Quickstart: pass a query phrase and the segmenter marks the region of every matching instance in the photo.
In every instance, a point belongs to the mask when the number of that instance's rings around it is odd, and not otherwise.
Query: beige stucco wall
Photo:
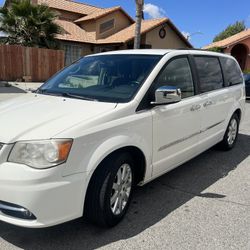
[[[164,39],[160,38],[159,33],[159,32],[162,27],[162,26],[156,28],[147,33],[146,36],[145,43],[147,44],[151,44],[153,49],[165,49],[172,48],[170,49],[184,48],[188,48],[188,47],[180,38],[170,27],[170,26],[166,24],[164,27],[166,31],[166,35]]]
[[[82,23],[78,23],[78,24],[80,27],[88,32],[95,32],[96,30],[96,22],[92,20],[87,22]]]
[[[106,38],[107,37],[123,29],[131,24],[129,20],[122,12],[118,10],[118,11],[115,12],[96,20],[91,20],[83,23],[79,25],[84,29],[89,32],[96,32],[96,39]],[[114,28],[105,32],[101,34],[99,32],[100,28],[100,24],[101,24],[107,21],[112,20],[110,19],[114,19]]]
[[[97,20],[96,25],[97,35],[97,39],[105,38],[131,25],[131,23],[128,18],[128,17],[124,15],[121,11],[117,11],[115,12],[110,14]],[[101,34],[99,33],[100,29],[100,24],[112,19],[114,19],[115,20],[114,27],[113,29],[105,32]]]

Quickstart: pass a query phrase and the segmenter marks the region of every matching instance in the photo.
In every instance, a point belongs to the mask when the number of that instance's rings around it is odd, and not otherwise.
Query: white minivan
[[[60,72],[50,79],[36,91],[11,100],[0,103],[0,220],[20,226],[33,228],[46,227],[65,222],[82,216],[99,225],[114,226],[122,219],[128,208],[135,186],[144,184],[184,163],[218,143],[223,149],[228,150],[235,146],[240,122],[244,113],[245,96],[244,79],[238,63],[233,57],[219,53],[191,50],[125,50],[86,56]]]

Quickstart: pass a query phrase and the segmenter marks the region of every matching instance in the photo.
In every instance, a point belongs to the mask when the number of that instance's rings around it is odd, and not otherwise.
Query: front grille
[[[0,150],[1,150],[4,144],[2,143],[0,143]]]

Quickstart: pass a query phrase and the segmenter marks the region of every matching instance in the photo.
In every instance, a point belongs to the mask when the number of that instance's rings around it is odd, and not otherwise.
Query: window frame
[[[169,65],[170,64],[174,61],[180,59],[187,59],[188,64],[190,69],[193,85],[194,94],[191,96],[183,98],[181,99],[184,99],[192,97],[196,95],[196,88],[194,78],[194,74],[193,74],[191,65],[189,60],[188,55],[179,55],[181,56],[177,56],[170,59],[162,68],[155,78],[153,82],[154,87],[157,84],[156,81],[161,75],[164,71]]]
[[[228,75],[227,77],[226,68],[222,60],[224,59],[228,59],[234,61],[239,70],[241,71],[241,70],[238,64],[237,65],[237,61],[236,63],[233,58],[227,57],[221,57],[223,56],[219,57],[219,58],[221,65],[224,77],[224,81],[225,87],[231,87],[236,86],[242,84],[243,84],[244,79],[242,79],[242,82],[240,83],[233,84],[229,84]],[[243,78],[242,76],[240,77]]]
[[[225,78],[223,69],[221,61],[219,56],[209,55],[196,54],[192,54],[191,57],[192,57],[192,61],[194,66],[195,72],[197,79],[198,91],[200,95],[209,93],[214,91],[218,91],[227,87],[225,84]],[[218,61],[220,68],[222,76],[222,87],[217,89],[209,90],[211,91],[202,92],[201,89],[201,83],[199,74],[197,64],[195,60],[196,57],[211,58],[216,58]]]
[[[99,24],[99,34],[101,35],[105,33],[114,29],[115,27],[115,18],[112,18],[108,20]],[[104,24],[108,23],[109,22],[110,22],[113,21],[113,26],[109,28],[104,30],[104,31],[101,30],[101,26]]]
[[[158,77],[171,62],[176,59],[182,58],[186,58],[188,61],[191,72],[192,77],[193,81],[194,91],[194,95],[181,100],[181,101],[193,98],[199,94],[198,82],[197,73],[195,69],[195,66],[192,57],[192,55],[188,54],[181,54],[183,55],[178,55],[171,58],[164,64],[160,70],[157,75],[152,82],[152,83],[148,89],[144,96],[140,102],[136,110],[136,112],[138,112],[142,110],[145,110],[150,109],[154,107],[151,103],[152,99],[152,95],[154,95],[154,91],[156,83],[157,82],[155,82]],[[164,105],[170,105],[168,104],[161,104]]]

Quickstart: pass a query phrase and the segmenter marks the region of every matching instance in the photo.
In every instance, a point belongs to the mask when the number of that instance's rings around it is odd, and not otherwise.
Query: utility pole
[[[144,0],[135,0],[136,4],[136,19],[135,34],[134,45],[134,49],[138,49],[140,48],[141,34],[141,25],[143,13]]]

